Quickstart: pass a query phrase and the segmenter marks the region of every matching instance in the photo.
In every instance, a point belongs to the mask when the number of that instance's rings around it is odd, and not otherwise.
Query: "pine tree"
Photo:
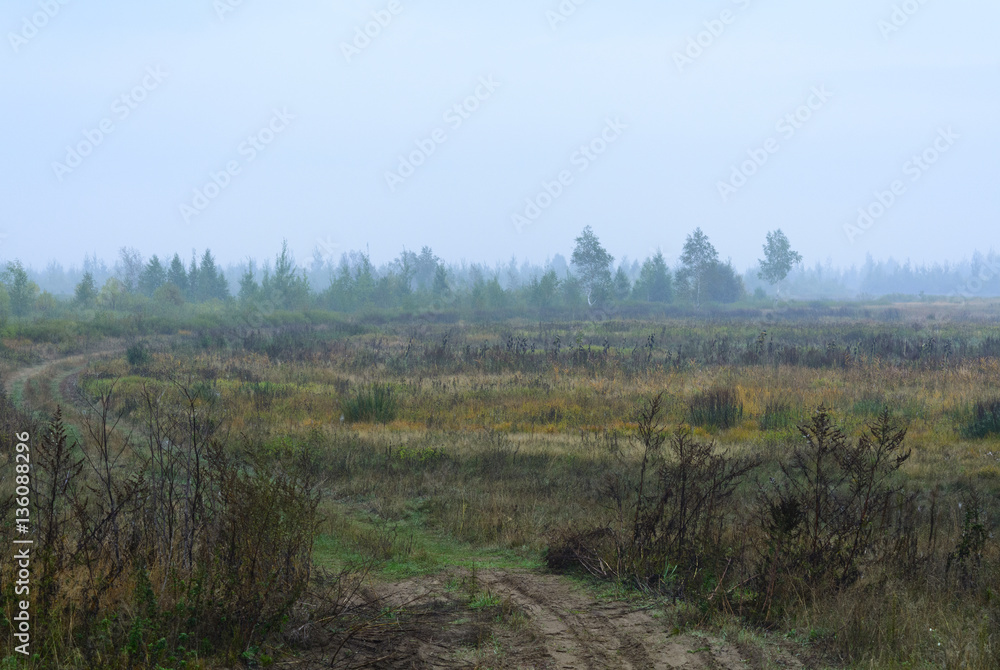
[[[225,300],[229,297],[228,282],[218,269],[210,250],[206,249],[203,255],[197,277],[197,294],[200,300],[210,300],[214,299]]]
[[[309,295],[309,285],[307,277],[296,273],[294,258],[288,249],[287,240],[283,240],[282,248],[276,259],[274,273],[265,287],[265,292],[277,302],[287,308],[300,308],[308,305]]]
[[[200,302],[202,298],[199,293],[200,287],[199,270],[196,257],[194,250],[192,250],[192,257],[187,274],[187,294],[189,299],[194,302]]]
[[[182,294],[187,294],[188,288],[188,278],[182,262],[178,254],[175,253],[171,261],[169,269],[167,273],[167,282],[172,284],[178,288]]]
[[[156,290],[167,282],[167,272],[155,253],[150,259],[139,278],[138,283],[139,292],[148,297],[152,297]]]
[[[11,308],[14,316],[24,316],[29,313],[40,291],[38,286],[30,280],[26,271],[19,260],[8,263],[5,270],[0,276],[0,280],[4,284],[10,299]]]
[[[657,251],[655,255],[645,261],[642,266],[639,277],[633,289],[637,299],[650,302],[661,302],[666,303],[672,301],[672,286],[671,277],[661,251]]]
[[[623,267],[620,266],[617,270],[613,280],[613,285],[615,297],[618,301],[623,301],[627,299],[631,293],[632,287],[630,280]]]
[[[74,301],[81,306],[86,307],[93,305],[98,295],[96,283],[91,272],[88,271],[84,273],[81,282],[76,285]]]
[[[260,288],[255,279],[255,271],[253,262],[251,260],[248,264],[240,279],[240,285],[238,298],[241,303],[251,303],[256,301],[260,294]]]

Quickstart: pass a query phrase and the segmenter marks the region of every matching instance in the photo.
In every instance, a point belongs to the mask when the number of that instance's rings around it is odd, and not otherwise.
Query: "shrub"
[[[721,429],[726,429],[736,426],[743,417],[743,405],[737,390],[726,387],[717,387],[708,391],[700,393],[693,397],[689,404],[689,419],[691,424],[697,426],[711,426]]]
[[[731,555],[732,498],[738,487],[761,462],[757,457],[736,456],[716,450],[714,442],[696,441],[687,427],[677,427],[669,437],[660,424],[662,393],[648,402],[638,414],[638,438],[642,450],[638,473],[624,468],[607,476],[599,492],[614,516],[610,526],[565,535],[551,547],[546,557],[549,566],[555,568],[578,564],[597,576],[625,581],[677,595],[724,580],[727,553]]]
[[[829,410],[821,405],[809,422],[798,428],[805,441],[794,450],[789,461],[781,464],[782,481],[773,483],[771,491],[762,496],[759,516],[765,542],[759,574],[762,578],[759,599],[760,614],[767,620],[776,604],[779,608],[801,598],[801,594],[841,589],[857,581],[867,565],[903,568],[915,538],[911,527],[899,521],[912,499],[904,493],[896,474],[911,453],[903,447],[906,431],[894,421],[885,408],[854,445],[834,423]]]
[[[129,345],[126,351],[126,359],[130,366],[134,368],[148,366],[152,361],[152,356],[147,344],[141,340]]]
[[[348,395],[340,401],[344,420],[350,423],[359,422],[367,422],[388,423],[394,420],[397,413],[398,405],[393,387],[388,384],[373,383],[357,389],[353,395]]]
[[[32,602],[32,642],[45,667],[137,668],[184,667],[192,652],[223,657],[274,638],[310,581],[313,536],[317,525],[319,497],[315,468],[268,460],[257,445],[245,440],[229,445],[216,439],[227,435],[216,420],[221,411],[201,404],[194,392],[180,387],[166,394],[145,389],[137,398],[125,397],[143,410],[143,423],[156,439],[149,446],[149,457],[130,463],[135,471],[127,474],[121,464],[130,458],[132,432],[120,431],[123,404],[113,387],[89,402],[91,411],[84,419],[82,444],[69,439],[59,410],[33,446],[33,520],[38,519],[37,600]],[[12,585],[15,563],[0,563],[0,583]],[[0,394],[0,425],[9,414],[9,402]],[[0,526],[0,537],[9,543],[13,529]],[[56,659],[76,656],[78,663],[62,665]],[[9,505],[0,499],[0,511],[13,517]],[[0,606],[13,594],[5,588],[0,593]]]

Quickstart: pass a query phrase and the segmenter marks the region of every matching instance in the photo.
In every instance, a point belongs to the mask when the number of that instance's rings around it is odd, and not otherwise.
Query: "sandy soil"
[[[378,588],[383,604],[402,608],[404,612],[393,626],[381,626],[358,636],[342,648],[333,664],[329,647],[284,661],[287,667],[316,668],[431,668],[435,669],[474,668],[617,670],[734,670],[805,667],[796,657],[777,649],[766,655],[750,644],[729,644],[706,635],[670,634],[668,622],[632,605],[598,600],[562,576],[530,572],[480,571],[475,578],[479,589],[500,599],[501,605],[474,613],[468,606],[468,593],[456,587],[457,574],[414,579]]]

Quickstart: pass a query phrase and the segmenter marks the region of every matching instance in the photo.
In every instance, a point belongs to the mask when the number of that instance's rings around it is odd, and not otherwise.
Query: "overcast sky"
[[[274,256],[284,237],[301,262],[318,247],[330,255],[367,247],[377,263],[426,244],[447,261],[543,260],[572,250],[573,238],[589,223],[615,257],[643,258],[658,247],[674,260],[687,234],[697,226],[741,269],[755,262],[767,231],[781,227],[808,262],[862,263],[866,254],[921,262],[959,258],[1000,245],[1000,130],[1000,4],[993,0],[910,0],[524,1],[481,3],[440,0],[317,1],[313,0],[180,0],[162,1],[4,0],[0,13],[0,86],[3,90],[0,255],[40,267],[52,259],[78,266],[87,252],[112,260],[121,246],[136,246],[145,256],[210,248],[222,262]]]

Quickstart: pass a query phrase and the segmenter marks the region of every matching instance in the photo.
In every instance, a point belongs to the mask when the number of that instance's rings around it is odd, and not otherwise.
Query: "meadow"
[[[364,644],[380,638],[401,640],[434,612],[384,596],[385,585],[442,582],[456,590],[478,634],[459,641],[444,667],[528,667],[522,653],[533,635],[528,610],[489,585],[498,575],[560,575],[608,600],[654,609],[671,634],[704,634],[735,643],[751,667],[784,667],[780,658],[796,658],[801,667],[994,668],[1000,665],[1000,557],[994,535],[1000,502],[1000,338],[994,307],[916,304],[893,306],[801,307],[659,317],[619,315],[593,321],[459,320],[433,313],[416,319],[275,318],[258,328],[208,322],[95,330],[54,338],[44,325],[24,326],[3,340],[6,392],[2,415],[5,435],[31,429],[38,533],[34,659],[15,661],[13,636],[0,635],[0,667],[193,668],[294,664],[322,646],[335,667],[397,667]],[[0,546],[13,539],[14,462],[5,448]],[[12,630],[14,566],[7,551],[2,558],[5,631]]]

